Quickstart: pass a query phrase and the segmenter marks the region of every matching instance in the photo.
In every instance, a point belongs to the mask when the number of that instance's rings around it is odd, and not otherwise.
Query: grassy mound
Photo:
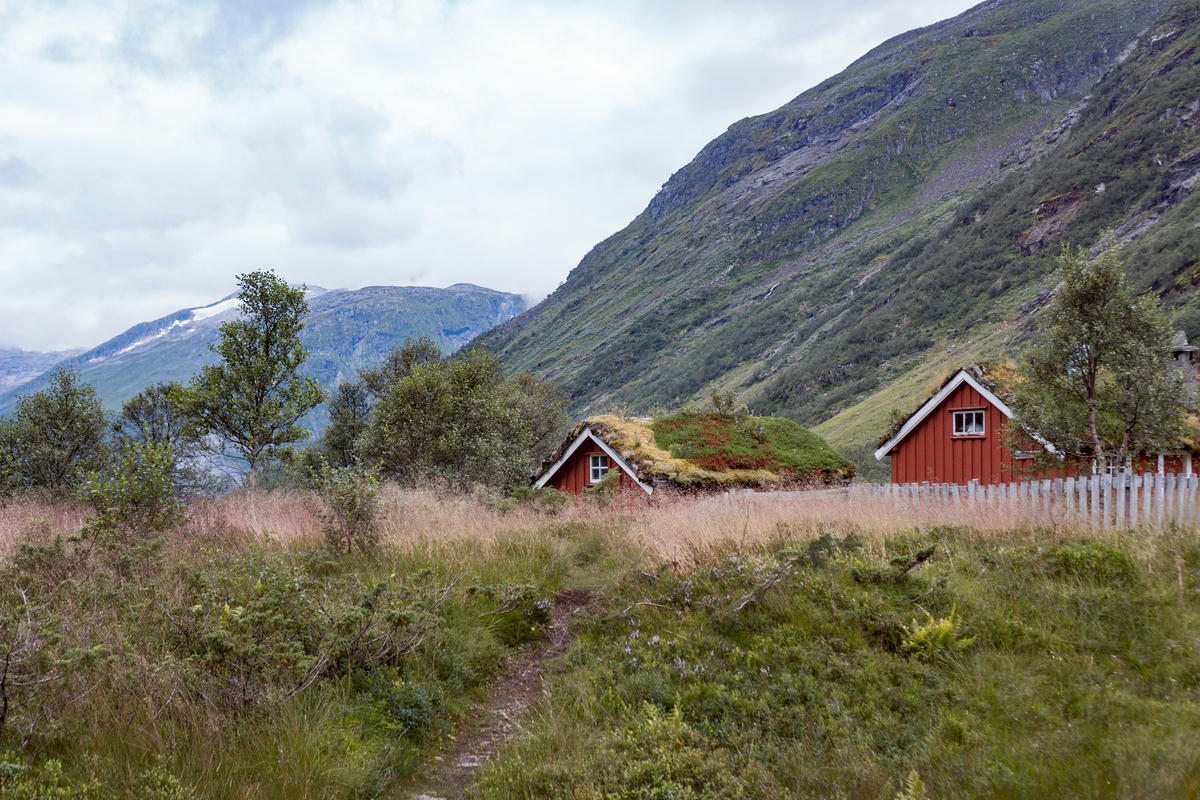
[[[854,465],[836,452],[819,436],[788,419],[693,412],[681,412],[649,421],[600,416],[589,419],[586,423],[617,448],[644,478],[663,481],[685,488],[769,487],[792,484],[832,483],[848,479],[854,475]]]

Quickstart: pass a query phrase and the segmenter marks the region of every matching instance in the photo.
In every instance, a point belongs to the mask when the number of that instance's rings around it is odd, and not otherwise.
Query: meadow
[[[382,497],[377,550],[339,555],[327,549],[318,498],[301,492],[241,492],[193,503],[184,523],[164,536],[98,545],[88,534],[88,510],[71,503],[12,497],[0,509],[4,604],[0,797],[189,798],[411,797],[437,780],[438,756],[453,750],[514,665],[545,653],[535,687],[492,758],[453,789],[475,798],[928,797],[1200,797],[1200,536],[1191,529],[1087,531],[1046,521],[917,512],[824,492],[554,504],[476,493],[386,487]],[[544,649],[560,622],[569,629],[561,647]]]

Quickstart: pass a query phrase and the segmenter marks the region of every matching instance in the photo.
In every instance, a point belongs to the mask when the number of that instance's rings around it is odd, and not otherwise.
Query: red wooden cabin
[[[583,490],[600,482],[610,469],[619,470],[619,488],[623,490],[637,488],[643,490],[648,495],[653,493],[653,487],[640,480],[627,462],[591,428],[585,426],[557,460],[542,473],[534,483],[535,488],[547,486],[576,495],[582,494]]]
[[[891,482],[896,483],[943,483],[964,485],[975,479],[985,486],[1035,477],[1029,468],[1033,453],[1013,452],[1006,439],[1005,428],[1013,412],[987,383],[967,369],[962,369],[950,379],[912,415],[904,423],[894,436],[875,451],[876,459],[891,456]],[[1191,455],[1139,459],[1136,472],[1191,472]],[[1036,477],[1057,477],[1040,471]],[[1080,465],[1080,472],[1090,471],[1086,465]],[[1040,446],[1049,447],[1048,443],[1040,442]]]

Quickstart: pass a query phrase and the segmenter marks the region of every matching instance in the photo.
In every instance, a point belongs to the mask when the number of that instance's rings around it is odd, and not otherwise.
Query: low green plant
[[[583,491],[583,496],[601,507],[608,507],[616,497],[620,487],[620,471],[616,469],[609,469],[604,475],[599,482],[587,487]]]
[[[929,800],[927,790],[916,769],[914,767],[908,774],[901,789],[895,794],[895,800]]]
[[[963,635],[961,619],[953,608],[946,617],[936,617],[926,612],[926,621],[918,623],[915,619],[911,625],[903,627],[905,634],[902,643],[904,651],[917,658],[925,660],[938,660],[953,656],[968,648],[975,638]]]
[[[1107,584],[1128,585],[1137,581],[1139,576],[1138,569],[1130,557],[1124,552],[1108,544],[1092,541],[1069,543],[1060,546],[1050,553],[1049,558],[1057,574]]]
[[[552,487],[523,487],[513,489],[510,495],[519,505],[532,508],[543,513],[553,514],[572,501],[572,496]]]
[[[378,524],[380,479],[375,472],[356,467],[331,467],[323,465],[317,483],[318,492],[325,506],[322,516],[323,530],[327,543],[333,550],[346,552],[374,550],[378,544]]]

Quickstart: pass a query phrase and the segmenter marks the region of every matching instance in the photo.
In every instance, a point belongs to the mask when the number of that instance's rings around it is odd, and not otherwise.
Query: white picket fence
[[[1122,474],[1016,482],[985,486],[973,481],[966,485],[919,483],[901,484],[852,484],[848,489],[850,497],[886,498],[897,510],[927,512],[973,509],[980,512],[992,511],[1014,517],[1090,526],[1094,528],[1129,527],[1162,527],[1170,522],[1194,527],[1200,520],[1200,475],[1155,474],[1136,475]]]

